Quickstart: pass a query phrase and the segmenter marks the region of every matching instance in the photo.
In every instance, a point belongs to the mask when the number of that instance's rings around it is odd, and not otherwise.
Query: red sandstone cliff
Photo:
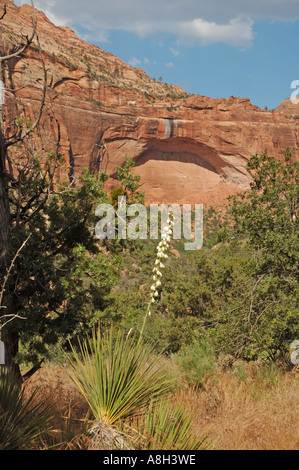
[[[136,160],[135,172],[140,175],[147,202],[181,202],[214,204],[247,187],[251,178],[244,167],[251,155],[268,149],[269,153],[278,157],[282,149],[287,146],[298,146],[299,104],[298,109],[287,100],[273,112],[262,110],[245,98],[214,99],[197,95],[189,95],[177,86],[164,84],[151,79],[140,69],[134,69],[112,55],[79,39],[69,28],[57,27],[47,19],[43,12],[38,12],[38,33],[48,73],[48,81],[55,112],[61,126],[61,150],[69,160],[72,175],[77,176],[80,168],[89,166],[97,172],[101,151],[105,157],[109,155],[107,171],[112,177],[116,166],[121,164],[127,156]],[[42,71],[37,49],[33,45],[23,57],[16,58],[5,72],[5,82],[17,89],[16,98],[7,92],[7,108],[6,123],[8,130],[16,114],[17,106],[21,107],[25,115],[32,118],[36,114],[41,97],[41,85]],[[32,9],[26,5],[18,8],[11,2],[0,0],[0,4],[8,3],[7,15],[0,23],[0,48],[6,52],[11,51],[20,39],[20,29],[24,33],[29,32]],[[40,129],[39,137],[44,147],[49,144],[49,123],[53,118],[53,111],[48,100],[44,110],[44,128]],[[112,187],[115,183],[111,177],[107,187]]]

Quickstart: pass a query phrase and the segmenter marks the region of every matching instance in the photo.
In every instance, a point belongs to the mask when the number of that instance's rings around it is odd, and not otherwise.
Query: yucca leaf
[[[28,449],[36,440],[39,436],[49,428],[49,423],[52,416],[52,411],[45,401],[36,400],[37,396],[37,391],[33,392],[28,398],[25,397],[24,390],[16,384],[13,376],[5,368],[0,368],[0,450],[13,450]]]
[[[84,343],[80,343],[80,349],[79,354],[72,345],[72,356],[70,362],[72,369],[71,377],[93,412],[95,419],[112,425],[118,420],[130,417],[150,401],[170,391],[175,382],[175,377],[171,376],[162,362],[161,357],[154,354],[154,349],[142,341],[136,341],[134,337],[127,338],[120,330],[114,335],[112,329],[105,340],[100,333],[93,333],[92,337],[86,339]]]
[[[139,433],[143,434],[144,446],[145,450],[207,450],[212,446],[205,436],[195,434],[193,427],[195,419],[179,404],[173,404],[166,400],[163,400],[158,403],[151,402],[146,413],[141,419],[138,426]]]

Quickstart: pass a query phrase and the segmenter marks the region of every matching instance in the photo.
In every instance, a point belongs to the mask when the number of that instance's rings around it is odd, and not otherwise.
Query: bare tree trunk
[[[47,73],[43,59],[37,33],[36,35],[37,23],[36,15],[33,0],[31,1],[33,11],[32,28],[32,33],[30,37],[22,35],[22,45],[14,52],[5,56],[0,53],[0,86],[4,87],[5,82],[3,65],[7,62],[22,55],[32,43],[36,36],[37,41],[44,74],[44,84],[40,108],[36,120],[30,129],[22,130],[10,138],[5,135],[4,120],[4,109],[5,105],[3,97],[5,94],[3,89],[0,101],[0,266],[3,273],[7,272],[9,274],[5,281],[0,278],[0,289],[2,283],[5,282],[5,288],[1,293],[0,330],[1,338],[5,347],[5,365],[11,369],[15,374],[18,381],[22,383],[22,378],[18,364],[14,364],[14,359],[18,351],[19,339],[19,334],[18,329],[12,328],[9,324],[9,327],[1,328],[7,317],[18,318],[18,303],[15,293],[15,275],[9,273],[9,267],[14,253],[9,253],[10,244],[11,222],[11,217],[9,197],[9,192],[10,176],[7,167],[9,161],[8,154],[8,148],[13,145],[19,142],[23,142],[26,138],[39,124],[44,106],[47,86]],[[6,6],[4,6],[2,15],[0,11],[0,21],[6,16]]]
[[[10,216],[8,194],[8,181],[3,163],[2,147],[1,149],[0,175],[0,222],[1,220],[0,227],[0,259],[4,261],[5,255],[7,254],[9,245],[10,223]]]
[[[14,362],[14,359],[18,351],[19,338],[19,334],[15,332],[7,332],[3,334],[2,340],[5,348],[5,365],[14,375],[18,383],[21,384],[23,380],[22,377],[19,365]]]
[[[3,109],[4,103],[0,101],[0,222],[0,260],[4,257],[8,250],[9,243],[10,223],[9,196],[8,198],[8,175],[6,171],[7,149],[5,143],[4,128],[3,113]],[[2,86],[3,80],[2,82],[3,76],[2,63],[0,60],[0,80]]]

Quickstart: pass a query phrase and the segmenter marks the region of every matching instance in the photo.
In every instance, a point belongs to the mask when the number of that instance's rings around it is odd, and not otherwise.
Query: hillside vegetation
[[[204,244],[200,251],[184,251],[184,240],[172,240],[171,224],[160,240],[98,240],[93,235],[96,222],[95,209],[100,202],[112,203],[117,210],[118,199],[112,194],[111,201],[103,188],[105,177],[100,180],[86,172],[77,188],[64,186],[46,201],[43,213],[29,218],[23,229],[14,234],[24,240],[24,245],[17,258],[16,286],[20,311],[25,318],[17,317],[5,327],[19,334],[20,347],[15,359],[22,371],[44,358],[47,364],[22,386],[32,405],[39,395],[30,395],[37,384],[42,385],[43,406],[46,413],[46,429],[39,437],[16,445],[21,447],[73,449],[79,448],[252,449],[295,449],[298,445],[298,377],[292,344],[299,337],[298,308],[298,163],[292,151],[285,149],[280,162],[265,153],[253,156],[248,165],[254,177],[250,190],[232,199],[222,207],[206,209],[204,217]],[[125,166],[117,170],[119,185],[117,195],[126,195],[128,203],[143,202],[145,197],[139,190],[139,177],[132,175],[133,161],[127,158]],[[42,168],[36,159],[27,174],[23,174],[23,202],[36,189]],[[139,374],[143,377],[148,366],[141,361],[149,347],[148,365],[153,359],[153,372],[146,379],[148,398],[134,406]],[[6,378],[0,382],[5,397]],[[125,412],[121,410],[124,400],[129,401]],[[120,398],[110,403],[108,396]],[[162,434],[156,434],[163,421]]]

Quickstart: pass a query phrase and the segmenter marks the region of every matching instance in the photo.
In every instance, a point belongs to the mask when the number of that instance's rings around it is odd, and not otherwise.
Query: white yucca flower
[[[155,303],[159,294],[158,289],[161,285],[161,280],[162,276],[161,269],[165,268],[165,265],[161,261],[161,259],[166,259],[169,257],[166,253],[167,249],[169,248],[171,239],[173,224],[172,220],[168,219],[167,224],[162,230],[161,239],[157,247],[157,254],[154,267],[152,271],[153,273],[153,279],[154,283],[152,284],[150,289],[151,293],[150,299],[141,330],[140,337],[141,338],[144,330],[145,324],[147,317],[151,315],[150,307]]]

